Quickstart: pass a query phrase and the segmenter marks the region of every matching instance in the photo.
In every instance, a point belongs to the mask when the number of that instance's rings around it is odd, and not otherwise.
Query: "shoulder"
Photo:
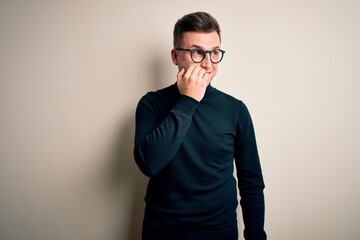
[[[178,90],[175,84],[169,86],[155,91],[151,91],[147,92],[144,96],[141,97],[138,104],[138,108],[146,107],[146,108],[162,112],[162,111],[170,108],[174,105],[178,98]]]
[[[167,87],[154,91],[150,91],[145,94],[140,100],[141,101],[153,101],[175,97],[178,93],[177,86],[174,84]]]
[[[223,109],[222,111],[226,112],[234,117],[236,122],[239,123],[251,121],[251,116],[248,108],[244,101],[224,92],[217,89],[215,89],[215,93],[216,98],[215,98],[219,107]]]
[[[222,102],[223,104],[227,104],[223,106],[232,107],[233,107],[238,110],[240,110],[247,107],[246,106],[244,102],[243,101],[243,100],[237,98],[229,94],[215,88],[213,88],[214,90],[215,95],[218,101]]]

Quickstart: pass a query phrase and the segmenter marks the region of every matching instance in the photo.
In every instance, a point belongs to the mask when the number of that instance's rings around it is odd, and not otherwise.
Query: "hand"
[[[206,89],[210,82],[210,74],[206,72],[206,70],[197,65],[193,64],[195,65],[191,65],[186,71],[183,67],[181,70],[177,75],[177,85],[179,90],[181,94],[191,97],[200,102],[204,96],[205,94]]]

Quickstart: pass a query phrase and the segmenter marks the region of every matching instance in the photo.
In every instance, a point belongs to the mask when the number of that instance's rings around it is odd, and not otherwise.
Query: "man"
[[[141,171],[150,178],[145,199],[146,205],[142,236],[144,240],[194,239],[199,240],[238,240],[236,209],[238,204],[237,198],[236,181],[233,176],[233,162],[235,158],[244,225],[245,225],[244,236],[247,240],[266,239],[264,228],[264,198],[263,193],[264,185],[252,122],[248,111],[244,103],[214,88],[210,84],[218,70],[218,64],[222,59],[225,51],[220,49],[221,41],[219,24],[209,13],[197,12],[186,15],[177,21],[174,30],[174,48],[171,52],[172,61],[179,69],[176,83],[164,89],[148,93],[140,100],[136,112],[136,125],[134,157]]]

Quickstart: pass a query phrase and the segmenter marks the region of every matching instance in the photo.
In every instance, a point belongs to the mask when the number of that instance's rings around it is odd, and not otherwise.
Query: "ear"
[[[177,56],[178,58],[177,53],[175,50],[176,49],[173,49],[171,50],[171,54],[172,62],[176,65],[178,65]]]

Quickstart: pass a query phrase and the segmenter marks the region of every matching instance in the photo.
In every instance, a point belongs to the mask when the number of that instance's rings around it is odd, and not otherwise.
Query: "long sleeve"
[[[263,190],[265,186],[264,184],[256,142],[253,124],[248,110],[244,104],[242,104],[242,110],[238,120],[238,130],[235,151],[235,159],[237,170],[238,183],[241,200],[240,200],[243,216],[244,226],[245,224],[244,236],[246,240],[266,240],[266,234],[264,230],[264,215],[265,210]]]
[[[187,132],[192,120],[192,116],[198,104],[197,101],[189,97],[182,95],[179,96],[171,109],[167,109],[168,103],[164,103],[153,94],[146,94],[140,101],[136,110],[136,121],[135,140],[134,157],[138,166],[143,173],[148,176],[154,176],[172,160],[182,142],[183,139]]]

